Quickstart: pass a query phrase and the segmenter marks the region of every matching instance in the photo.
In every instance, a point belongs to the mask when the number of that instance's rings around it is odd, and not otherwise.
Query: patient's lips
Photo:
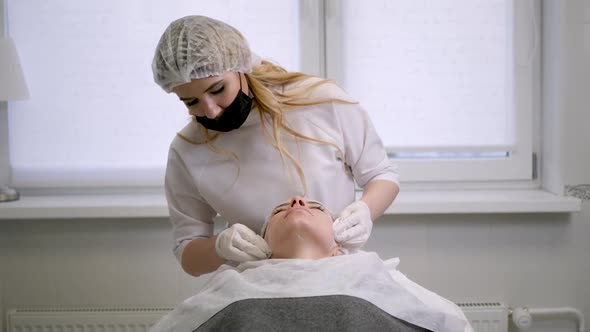
[[[285,215],[285,219],[286,218],[292,213],[299,212],[307,212],[308,214],[313,216],[312,212],[308,208],[304,207],[296,206],[288,209]]]

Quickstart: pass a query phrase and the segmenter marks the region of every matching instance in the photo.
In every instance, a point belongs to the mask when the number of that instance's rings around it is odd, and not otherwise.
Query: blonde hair
[[[300,83],[314,76],[299,72],[289,72],[283,68],[268,61],[263,60],[260,65],[254,66],[251,73],[245,74],[250,90],[254,96],[253,105],[259,109],[263,133],[267,140],[279,153],[284,166],[286,158],[293,164],[303,186],[304,196],[307,192],[307,186],[303,169],[292,153],[285,148],[281,139],[281,132],[285,131],[294,137],[321,144],[333,145],[343,157],[343,151],[334,143],[306,136],[289,127],[285,122],[284,113],[297,107],[314,105],[331,102],[344,103],[356,103],[336,98],[313,98],[309,97],[316,87],[328,83],[334,83],[330,80],[320,79],[305,83],[285,93],[279,91],[284,86],[296,83]],[[234,160],[240,161],[235,153],[215,146],[211,143],[220,135],[219,131],[212,134],[204,127],[205,138],[204,142],[213,151],[231,155]],[[178,133],[181,138],[193,144],[199,144]],[[272,129],[272,136],[266,127],[267,123]]]

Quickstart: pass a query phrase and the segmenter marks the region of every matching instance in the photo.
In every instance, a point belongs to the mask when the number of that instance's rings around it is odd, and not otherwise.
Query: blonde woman
[[[353,251],[363,246],[370,236],[372,224],[394,200],[399,190],[398,177],[366,112],[350,97],[332,82],[301,73],[287,71],[275,64],[259,60],[251,51],[246,40],[238,30],[223,22],[203,16],[187,16],[172,22],[160,38],[152,64],[155,82],[167,92],[176,94],[194,119],[181,130],[171,143],[166,173],[165,186],[175,244],[174,253],[186,272],[195,276],[212,271],[227,261],[240,262],[268,258],[271,253],[267,244],[254,230],[260,230],[267,215],[280,198],[296,195],[313,197],[323,202],[328,209],[340,215],[334,223],[335,238],[340,246]],[[230,226],[218,234],[213,235],[213,219],[218,213]],[[361,199],[355,202],[355,183],[364,190]]]

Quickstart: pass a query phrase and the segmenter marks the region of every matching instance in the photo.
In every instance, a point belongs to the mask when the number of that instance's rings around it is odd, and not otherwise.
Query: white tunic
[[[264,135],[259,111],[254,107],[246,121],[240,128],[220,135],[212,144],[219,150],[214,152],[205,144],[192,144],[176,136],[170,146],[165,183],[166,193],[175,242],[174,252],[179,261],[186,244],[193,239],[213,236],[213,218],[218,214],[230,224],[241,223],[258,232],[273,207],[294,195],[304,195],[304,189],[290,159],[282,161],[278,151],[271,144],[272,140]],[[358,104],[346,104],[333,102],[310,106],[301,106],[284,114],[287,124],[301,134],[336,144],[344,156],[332,145],[311,142],[303,139],[294,139],[292,135],[282,132],[282,142],[287,149],[298,161],[304,172],[307,185],[306,197],[320,201],[331,211],[336,214],[355,200],[355,183],[362,188],[375,179],[388,180],[399,184],[397,170],[389,159],[368,115]],[[353,100],[334,84],[323,84],[318,87],[310,97]],[[199,142],[202,128],[199,124],[190,123],[180,132],[184,136]],[[267,131],[272,135],[272,128],[266,124]],[[238,159],[232,157],[232,152]]]

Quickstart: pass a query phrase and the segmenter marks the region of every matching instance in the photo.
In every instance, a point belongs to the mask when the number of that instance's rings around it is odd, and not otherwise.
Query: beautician
[[[363,246],[370,236],[373,223],[394,200],[399,191],[398,176],[366,111],[333,82],[298,72],[288,72],[278,65],[260,59],[252,53],[245,38],[239,31],[223,22],[202,16],[187,16],[172,22],[164,32],[157,46],[152,66],[155,81],[166,93],[174,93],[185,104],[192,119],[174,138],[170,146],[165,181],[166,194],[175,243],[174,253],[186,272],[195,276],[212,271],[227,261],[241,262],[268,258],[271,253],[267,244],[257,233],[271,209],[285,197],[296,195],[311,197],[324,203],[327,208],[339,214],[333,226],[336,240],[343,248],[353,251]],[[218,213],[230,226],[217,235],[213,234],[214,218]],[[361,199],[355,201],[355,183],[364,190]]]

